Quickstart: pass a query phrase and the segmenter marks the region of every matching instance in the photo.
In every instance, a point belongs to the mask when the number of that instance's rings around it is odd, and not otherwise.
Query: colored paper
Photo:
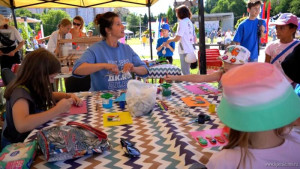
[[[126,101],[126,93],[122,93],[119,97],[114,100],[115,102]]]
[[[187,106],[192,107],[205,107],[210,105],[210,103],[202,97],[200,96],[196,96],[194,97],[188,97],[180,98],[184,101],[182,102],[185,102]],[[201,101],[205,103],[200,103],[198,102],[202,102]]]
[[[86,101],[83,101],[82,106],[80,106],[72,105],[69,112],[68,112],[61,114],[65,116],[72,115],[81,114],[89,112],[87,110],[87,105]]]
[[[218,94],[218,90],[217,89],[206,84],[202,84],[198,85],[190,85],[184,86],[186,89],[194,93],[195,94],[199,95],[212,94]]]
[[[223,146],[227,145],[228,141],[224,134],[225,133],[229,134],[229,128],[227,127],[223,127],[225,128],[222,128],[206,130],[191,132],[190,133],[195,140],[197,141],[200,146],[204,148],[208,148],[218,146]],[[206,137],[208,135],[209,135],[213,138],[215,137],[213,136],[220,135],[225,141],[225,143],[221,143],[217,141],[217,143],[216,144],[212,144]],[[207,144],[206,146],[202,146],[199,142],[198,137],[201,136],[202,138],[207,140]]]
[[[103,124],[105,127],[112,126],[116,126],[128,124],[132,124],[133,123],[131,115],[129,112],[118,112],[114,113],[107,113],[103,114]],[[119,116],[119,121],[108,121],[108,118],[111,116]]]

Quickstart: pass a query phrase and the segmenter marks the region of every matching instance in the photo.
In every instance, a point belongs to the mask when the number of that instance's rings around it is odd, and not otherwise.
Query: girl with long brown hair
[[[4,96],[7,100],[6,107],[6,116],[2,134],[2,147],[11,143],[23,142],[24,140],[32,130],[60,114],[68,111],[73,103],[79,105],[83,103],[76,95],[57,92],[52,92],[51,84],[54,80],[54,78],[60,71],[60,63],[55,56],[48,51],[42,48],[40,48],[32,52],[26,56],[17,74],[17,76],[7,87]]]

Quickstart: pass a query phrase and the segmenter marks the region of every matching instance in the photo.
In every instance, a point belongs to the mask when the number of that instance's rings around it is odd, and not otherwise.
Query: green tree
[[[148,23],[148,15],[146,14],[144,14],[144,16],[142,20],[142,26],[147,27]]]
[[[169,5],[169,8],[166,15],[168,19],[169,24],[172,25],[176,23],[177,21],[175,12]]]
[[[126,21],[126,18],[130,12],[127,8],[114,8],[114,12],[118,14],[121,18],[122,21]]]
[[[300,1],[298,0],[292,0],[292,3],[291,1],[289,11],[297,16],[300,16],[300,9],[299,11],[300,7]]]
[[[16,9],[15,12],[16,16],[19,17],[32,17],[33,14],[31,13],[32,12],[27,9],[23,8],[18,8],[20,9]]]
[[[44,29],[44,35],[46,36],[51,35],[51,33],[58,29],[57,28],[57,27],[60,21],[65,18],[71,19],[69,15],[65,11],[59,10],[49,10],[49,11],[41,16],[41,20],[43,21]]]
[[[220,0],[216,3],[218,4],[211,10],[211,13],[231,12],[233,12],[235,17],[235,18],[239,18],[243,16],[243,15],[247,10],[246,6],[246,2],[245,1],[237,0]]]
[[[300,1],[298,0],[282,0],[278,1],[271,1],[271,16],[277,15],[279,13],[292,13],[298,16],[300,15]],[[267,8],[268,2],[266,2],[266,7],[265,11],[267,11]]]
[[[139,17],[134,13],[135,14],[130,13],[127,17],[126,20],[128,25],[128,29],[134,32],[134,35],[139,29]]]
[[[206,0],[205,3],[205,12],[207,13],[211,13],[211,11],[217,4],[218,0]]]

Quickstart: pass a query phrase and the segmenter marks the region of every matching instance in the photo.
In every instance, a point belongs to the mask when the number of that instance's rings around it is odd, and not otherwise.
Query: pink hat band
[[[270,102],[275,99],[279,98],[285,93],[287,89],[291,87],[290,83],[286,79],[282,73],[271,64],[249,63],[244,65],[245,69],[233,69],[229,72],[223,75],[222,80],[222,85],[225,86],[224,91],[224,96],[230,103],[241,106],[252,106],[266,103]],[[237,78],[227,78],[232,74],[238,74],[242,75]],[[254,82],[256,85],[250,86],[248,85]],[[250,72],[248,68],[253,67]],[[255,67],[252,66],[255,65]]]

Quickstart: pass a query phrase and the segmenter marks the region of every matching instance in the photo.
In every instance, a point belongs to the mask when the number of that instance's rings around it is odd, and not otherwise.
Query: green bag
[[[35,140],[36,141],[25,143],[16,143],[8,145],[4,148],[0,154],[0,169],[8,168],[21,169],[29,169],[36,155],[37,149],[37,141]]]

